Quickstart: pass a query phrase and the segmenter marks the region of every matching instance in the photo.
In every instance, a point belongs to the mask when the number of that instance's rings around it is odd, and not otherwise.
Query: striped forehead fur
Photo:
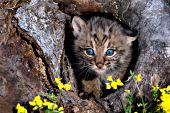
[[[107,39],[111,37],[110,34],[111,36],[111,32],[114,32],[114,36],[116,34],[120,34],[122,29],[122,28],[117,22],[101,17],[94,17],[92,18],[88,21],[87,26],[90,30],[92,36],[97,45],[101,45],[105,43]]]

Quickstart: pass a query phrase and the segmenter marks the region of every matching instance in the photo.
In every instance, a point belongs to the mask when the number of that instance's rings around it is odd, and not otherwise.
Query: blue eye
[[[107,57],[108,56],[112,56],[114,54],[114,50],[112,49],[108,49],[106,52]]]
[[[88,49],[85,49],[86,54],[89,55],[95,55],[94,50],[90,48],[86,48]]]

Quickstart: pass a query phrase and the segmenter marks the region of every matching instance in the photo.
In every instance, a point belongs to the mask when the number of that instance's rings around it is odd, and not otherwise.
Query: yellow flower
[[[58,105],[54,103],[53,102],[52,110],[56,110],[58,107]]]
[[[135,76],[136,81],[139,82],[142,80],[140,72],[137,76]]]
[[[48,109],[55,110],[58,108],[58,105],[54,103],[50,102],[45,99],[44,100],[43,106],[44,105],[45,107],[46,105]]]
[[[35,99],[35,101],[39,108],[42,107],[43,103],[43,101],[42,101],[40,96],[36,96]]]
[[[119,78],[118,80],[117,78],[116,82],[118,86],[123,86],[124,85]]]
[[[152,86],[152,90],[154,91],[158,91],[159,89],[159,87],[157,83],[156,86]]]
[[[51,109],[51,103],[45,99],[44,98],[44,102],[43,105],[48,107],[48,109]]]
[[[130,90],[126,89],[124,91],[128,94],[130,94]]]
[[[18,103],[16,107],[17,111],[17,113],[28,113],[27,109],[23,106],[22,106]]]
[[[32,106],[36,106],[32,109],[34,110],[38,110],[37,109],[42,107],[43,105],[43,101],[42,101],[40,96],[36,96],[33,101],[29,101],[29,104]]]
[[[161,107],[165,113],[170,113],[170,105],[169,107],[170,103],[170,94],[168,94],[160,97],[162,101],[159,105],[160,109]]]
[[[137,113],[139,112],[135,112],[133,113]]]
[[[64,88],[64,84],[63,83],[59,83],[58,86],[59,90],[62,90]]]
[[[59,107],[58,111],[61,111],[59,112],[64,111],[64,108],[63,107]]]
[[[169,107],[170,103],[170,92],[169,94],[170,90],[170,85],[168,86],[166,87],[168,88],[164,88],[160,89],[161,93],[161,94],[160,98],[162,102],[157,106],[162,109],[165,113],[170,113],[170,105]]]
[[[106,83],[106,89],[111,89],[111,87],[110,83]]]
[[[55,78],[55,81],[59,89],[60,90],[64,89],[63,88],[67,91],[71,89],[71,86],[69,81],[67,84],[64,84],[61,82],[62,78]]]
[[[111,82],[112,80],[113,82],[113,79],[111,75],[109,76],[107,76],[107,80]]]
[[[166,89],[168,91],[170,91],[170,85],[168,85]]]
[[[111,87],[112,85],[113,89],[117,89],[117,82],[113,81],[112,83],[111,81]]]
[[[61,82],[62,78],[55,78],[55,80],[56,84],[62,83]]]
[[[162,95],[166,94],[166,88],[162,88],[161,90],[160,88],[160,91]]]
[[[36,103],[33,101],[29,101],[29,104],[32,106],[36,106]]]
[[[38,109],[38,106],[35,106],[32,110],[34,111]]]
[[[64,85],[64,89],[67,91],[71,89],[71,87],[70,82]]]

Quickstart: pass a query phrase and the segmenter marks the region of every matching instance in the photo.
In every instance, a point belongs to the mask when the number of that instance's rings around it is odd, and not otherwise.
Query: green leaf
[[[133,96],[129,95],[126,97],[126,98],[129,104],[131,104],[135,101],[134,100]]]
[[[130,76],[134,76],[134,73],[131,69],[130,72]]]
[[[132,105],[130,105],[126,107],[125,113],[132,113]]]
[[[46,108],[45,113],[51,113],[51,110],[47,109]]]

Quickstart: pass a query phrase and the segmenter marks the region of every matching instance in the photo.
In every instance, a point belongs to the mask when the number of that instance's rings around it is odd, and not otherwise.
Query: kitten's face
[[[97,72],[98,73],[103,73],[110,68],[113,67],[114,63],[116,59],[117,52],[115,48],[114,47],[109,45],[109,40],[105,40],[105,43],[104,41],[102,42],[96,40],[98,39],[94,39],[94,35],[93,37],[92,35],[91,40],[88,41],[89,43],[83,47],[82,48],[82,56],[85,60],[86,58],[87,66],[88,64],[90,65],[89,68]],[[95,43],[100,43],[99,45]]]
[[[124,36],[121,32],[121,27],[116,23],[110,20],[109,20],[102,18],[95,18],[88,21],[87,24],[81,19],[78,17],[74,17],[72,23],[74,31],[74,34],[77,39],[75,41],[75,53],[80,65],[85,68],[87,67],[92,70],[98,73],[102,74],[106,72],[108,70],[110,70],[117,67],[122,64],[128,59],[130,52],[130,47],[131,43],[134,39],[134,37],[128,40],[128,36]]]

